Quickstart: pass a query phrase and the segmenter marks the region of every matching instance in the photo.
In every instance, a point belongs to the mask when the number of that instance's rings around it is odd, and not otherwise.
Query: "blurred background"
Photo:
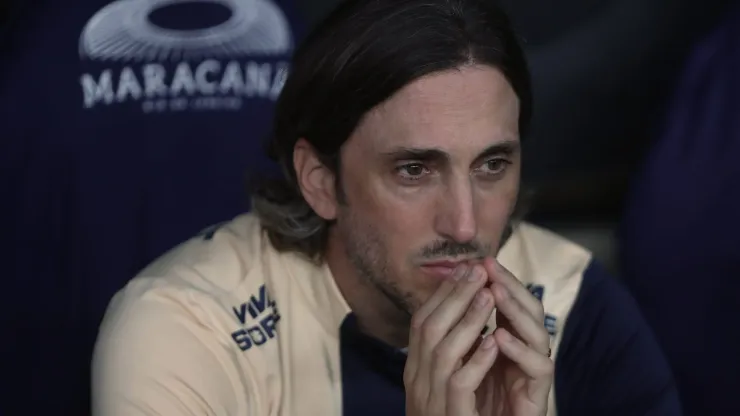
[[[2,415],[41,414],[82,415],[89,413],[89,360],[99,322],[112,295],[151,260],[209,225],[229,219],[250,208],[246,187],[249,177],[275,168],[262,155],[261,143],[269,129],[272,109],[290,67],[290,55],[304,34],[341,0],[4,0],[0,5],[0,146],[3,287],[2,294]],[[740,18],[737,2],[726,0],[501,0],[523,40],[533,76],[535,108],[532,130],[525,142],[524,185],[533,191],[529,219],[588,247],[632,291],[671,362],[688,415],[740,415],[740,403],[734,393],[740,386],[740,197]]]

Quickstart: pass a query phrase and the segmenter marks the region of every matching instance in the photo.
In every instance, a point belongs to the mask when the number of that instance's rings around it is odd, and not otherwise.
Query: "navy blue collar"
[[[348,348],[354,351],[369,367],[382,374],[386,379],[399,387],[403,387],[403,373],[407,356],[404,352],[362,332],[359,327],[356,316],[352,313],[349,313],[343,322],[340,329],[340,341],[344,348]]]

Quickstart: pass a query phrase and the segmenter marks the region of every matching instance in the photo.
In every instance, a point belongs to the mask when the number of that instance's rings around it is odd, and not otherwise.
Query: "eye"
[[[396,172],[404,179],[413,180],[417,180],[422,178],[422,177],[431,171],[421,163],[407,163],[396,168]]]
[[[484,162],[480,169],[482,170],[484,174],[489,175],[496,175],[502,173],[511,162],[507,160],[502,158],[493,158],[495,159],[490,159]]]

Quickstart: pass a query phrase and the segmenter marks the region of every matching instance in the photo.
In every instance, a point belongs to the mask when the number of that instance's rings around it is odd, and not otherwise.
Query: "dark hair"
[[[291,70],[277,103],[273,131],[267,146],[268,155],[280,164],[284,178],[263,183],[252,195],[253,210],[259,217],[273,244],[278,250],[295,250],[314,258],[320,257],[326,245],[329,224],[315,213],[302,196],[293,163],[293,151],[298,138],[305,138],[313,147],[325,165],[338,174],[340,148],[351,135],[364,115],[408,84],[422,76],[471,64],[489,65],[498,68],[509,81],[520,100],[519,130],[524,134],[530,117],[532,104],[529,74],[523,52],[504,12],[491,0],[349,0],[344,2],[313,30],[295,53]]]

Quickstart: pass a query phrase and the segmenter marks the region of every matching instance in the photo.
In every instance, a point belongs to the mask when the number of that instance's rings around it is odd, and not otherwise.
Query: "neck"
[[[371,282],[361,276],[346,255],[342,248],[330,242],[334,239],[330,239],[325,257],[334,279],[339,289],[356,318],[362,332],[394,347],[402,348],[407,346],[410,321],[408,314],[396,305],[380,290]]]

